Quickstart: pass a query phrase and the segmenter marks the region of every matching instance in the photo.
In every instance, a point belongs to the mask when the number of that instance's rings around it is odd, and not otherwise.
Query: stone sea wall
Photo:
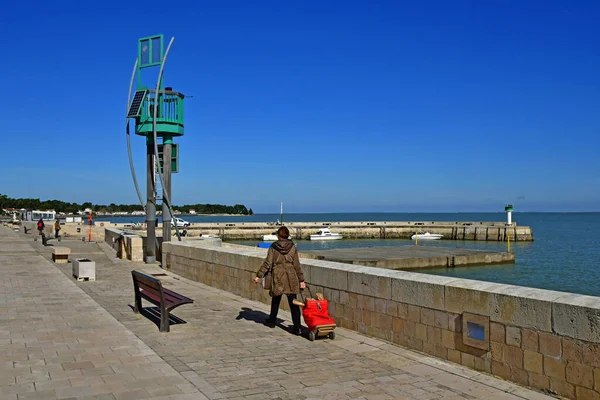
[[[524,287],[390,270],[303,258],[302,264],[306,280],[313,290],[323,293],[330,303],[330,313],[338,325],[353,330],[528,386],[574,399],[600,399],[600,298]],[[265,250],[226,245],[218,246],[192,241],[163,243],[162,267],[190,279],[251,299],[268,303],[270,299],[267,293],[251,281],[264,259]]]

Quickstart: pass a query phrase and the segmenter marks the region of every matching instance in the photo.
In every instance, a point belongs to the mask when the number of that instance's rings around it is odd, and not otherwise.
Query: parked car
[[[171,225],[174,226],[177,224],[177,227],[180,228],[186,228],[190,226],[191,224],[191,223],[180,218],[172,218],[171,221]]]

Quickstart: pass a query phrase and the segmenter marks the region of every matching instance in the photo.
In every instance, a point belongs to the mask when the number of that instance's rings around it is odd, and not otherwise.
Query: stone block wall
[[[310,259],[301,259],[305,277],[313,292],[320,291],[330,302],[330,313],[338,325],[353,330],[528,386],[574,399],[600,399],[600,298],[538,289],[375,268]],[[225,246],[216,247],[190,242],[163,243],[163,267],[184,277],[252,299],[268,303],[270,299],[267,293],[251,281],[266,255],[266,250]]]
[[[140,235],[127,234],[120,230],[115,228],[104,228],[104,241],[112,247],[116,251],[119,258],[139,262],[143,261],[144,257],[144,240]]]

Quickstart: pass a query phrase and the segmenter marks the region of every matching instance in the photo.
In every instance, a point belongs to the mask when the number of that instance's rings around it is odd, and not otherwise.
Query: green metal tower
[[[178,150],[177,145],[173,143],[173,138],[184,135],[184,94],[163,86],[163,73],[166,60],[174,38],[172,38],[165,51],[163,35],[158,35],[138,39],[138,55],[131,79],[128,99],[127,122],[127,136],[131,170],[140,201],[144,204],[136,179],[131,156],[129,137],[129,119],[133,119],[135,123],[135,134],[146,137],[147,184],[146,215],[147,237],[145,251],[145,262],[151,263],[156,261],[157,242],[155,229],[156,225],[156,201],[162,199],[163,241],[170,241],[171,233],[172,204],[171,199],[171,174],[178,171]],[[142,82],[142,70],[150,67],[160,67],[155,88],[151,89]],[[162,188],[162,197],[157,199],[157,189],[156,172]],[[131,93],[136,74],[137,78],[136,90],[132,98]],[[178,238],[179,233],[176,225]]]

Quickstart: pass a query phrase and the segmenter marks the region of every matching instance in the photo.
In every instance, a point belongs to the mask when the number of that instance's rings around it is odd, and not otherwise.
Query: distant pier
[[[444,235],[442,240],[509,241],[534,241],[533,234],[531,228],[527,226],[517,226],[514,222],[510,224],[503,222],[457,222],[415,221],[397,222],[365,221],[363,222],[285,222],[284,225],[288,227],[295,239],[305,240],[320,229],[324,227],[330,227],[333,232],[342,234],[346,239],[408,239],[417,232],[426,232]],[[222,222],[220,223],[192,223],[187,230],[191,236],[197,236],[201,234],[213,234],[218,235],[225,240],[261,240],[262,235],[274,233],[280,227],[274,223],[244,222]]]

